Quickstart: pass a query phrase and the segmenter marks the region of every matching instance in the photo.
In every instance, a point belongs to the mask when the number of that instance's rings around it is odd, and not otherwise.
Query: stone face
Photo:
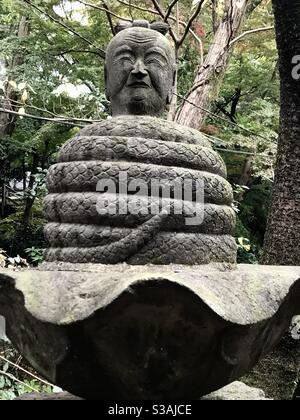
[[[210,400],[214,401],[221,400],[253,400],[251,401],[258,400],[269,400],[265,395],[265,394],[261,389],[250,387],[241,382],[235,382],[215,392],[201,398],[201,400]]]
[[[106,81],[106,91],[107,97],[111,102],[113,116],[122,115],[147,115],[160,116],[164,111],[167,104],[171,102],[173,85],[175,78],[175,72],[176,64],[174,50],[166,38],[160,33],[151,29],[140,27],[134,27],[123,30],[115,36],[107,47],[105,67]]]
[[[51,382],[72,393],[86,399],[197,399],[241,377],[255,365],[257,361],[274,347],[288,328],[293,316],[300,312],[300,268],[286,267],[241,266],[237,267],[215,266],[175,266],[161,267],[157,266],[99,265],[45,264],[40,270],[18,272],[0,271],[0,313],[6,317],[8,336],[20,351],[34,367]]]

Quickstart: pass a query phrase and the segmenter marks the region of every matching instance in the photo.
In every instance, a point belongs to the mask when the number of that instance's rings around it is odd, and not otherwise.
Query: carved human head
[[[174,51],[171,45],[167,39],[162,33],[164,28],[158,24],[153,30],[147,21],[135,21],[131,26],[126,28],[120,27],[120,31],[112,40],[107,48],[105,68],[106,90],[107,97],[111,102],[113,116],[130,114],[135,115],[147,115],[158,116],[162,114],[172,98],[174,79],[176,64]]]

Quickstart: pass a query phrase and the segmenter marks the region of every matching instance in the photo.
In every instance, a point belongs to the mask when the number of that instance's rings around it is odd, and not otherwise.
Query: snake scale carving
[[[212,262],[225,262],[234,263],[236,258],[236,244],[232,235],[235,224],[235,215],[231,205],[233,198],[231,186],[226,180],[226,168],[222,159],[211,147],[207,139],[198,131],[156,118],[143,116],[124,116],[110,119],[87,127],[63,146],[59,154],[58,163],[50,168],[47,179],[47,184],[50,194],[46,197],[44,205],[45,215],[49,223],[45,228],[45,235],[51,247],[46,252],[46,261],[84,262],[113,264],[126,261],[131,264],[168,264],[172,263],[185,264],[202,264]],[[129,182],[140,179],[149,187],[148,195],[138,197],[134,194],[124,197],[127,206],[139,203],[139,211],[133,214],[100,214],[97,205],[101,192],[97,192],[97,183],[101,180],[112,180],[118,188],[119,175],[121,171],[126,172]],[[175,208],[181,200],[172,196],[174,181],[182,185],[187,178],[193,182],[201,180],[204,186],[203,222],[198,225],[186,224],[185,206],[182,214],[176,214]],[[170,189],[171,195],[170,199],[154,197],[151,191],[151,182],[154,178],[164,182]],[[162,211],[156,215],[151,214],[151,207],[158,199]],[[119,194],[107,194],[109,205],[117,204]]]

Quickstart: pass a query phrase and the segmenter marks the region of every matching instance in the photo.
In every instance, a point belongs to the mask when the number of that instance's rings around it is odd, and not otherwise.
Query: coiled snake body
[[[45,228],[45,235],[51,247],[46,252],[46,261],[84,262],[112,264],[126,262],[133,264],[203,264],[213,262],[225,262],[234,263],[236,259],[236,245],[232,234],[235,224],[235,214],[231,207],[233,199],[231,186],[226,180],[226,166],[217,153],[213,151],[207,139],[197,131],[174,123],[151,117],[126,116],[109,119],[85,128],[75,137],[67,142],[60,151],[58,163],[50,168],[47,178],[49,193],[44,202],[44,210],[48,223]],[[185,196],[181,199],[176,196],[173,185],[184,186],[187,179],[193,184],[200,180],[204,188],[203,220],[201,224],[189,224],[185,221],[191,216],[184,204]],[[108,205],[117,207],[121,198],[128,208],[135,205],[136,211],[124,214],[99,212],[99,198],[103,197],[103,192],[97,192],[98,181],[110,180],[116,187],[116,194],[105,194]],[[121,197],[119,189],[120,172],[126,173],[128,183],[141,180],[148,190],[143,196],[132,194]],[[170,190],[170,197],[165,198],[154,196],[151,187],[154,178],[160,180]],[[152,206],[160,204],[160,213],[153,215],[151,211]],[[183,208],[182,215],[175,211],[179,204]]]

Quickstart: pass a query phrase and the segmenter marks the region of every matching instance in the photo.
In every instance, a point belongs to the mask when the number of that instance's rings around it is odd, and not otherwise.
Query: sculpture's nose
[[[143,60],[139,59],[138,59],[135,64],[133,69],[131,73],[134,77],[141,79],[142,79],[148,75],[148,73],[145,67]]]

